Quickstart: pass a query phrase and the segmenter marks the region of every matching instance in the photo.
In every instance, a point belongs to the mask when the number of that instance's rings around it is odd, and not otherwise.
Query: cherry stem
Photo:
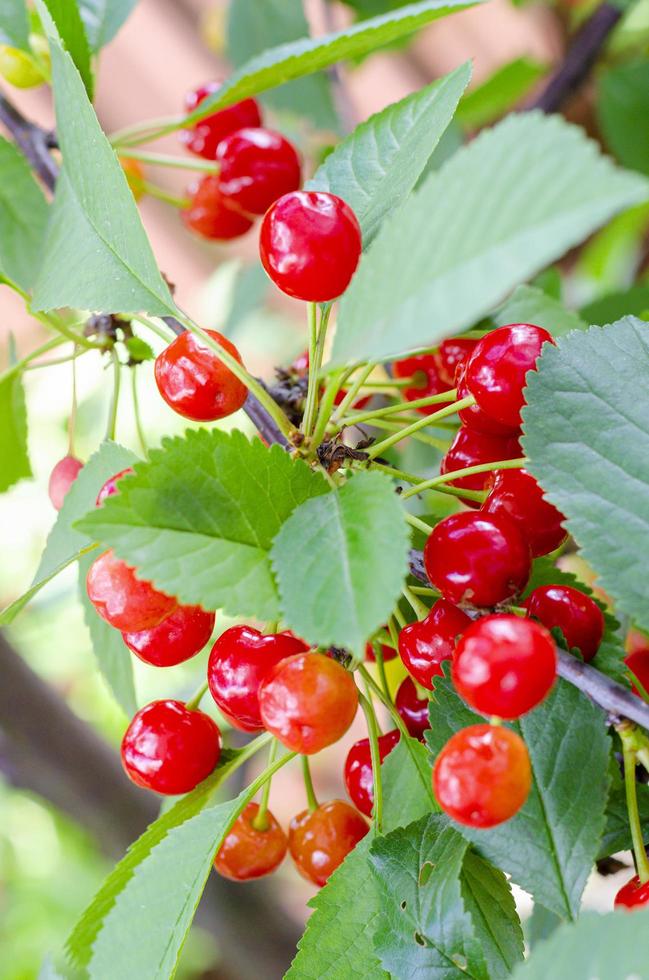
[[[429,489],[436,489],[442,484],[448,481],[496,470],[523,468],[529,462],[525,456],[517,459],[492,462],[477,465],[460,469],[434,477],[410,488],[402,494],[402,499],[406,499]],[[460,496],[466,496],[466,492],[461,489]]]
[[[162,136],[181,128],[185,120],[185,116],[167,116],[152,119],[143,123],[135,124],[117,131],[109,137],[112,145],[117,148],[123,146],[131,146],[147,142],[153,142]]]
[[[420,419],[407,426],[400,431],[373,445],[368,452],[371,458],[382,454],[394,445],[428,425],[434,425],[436,420],[446,418],[474,404],[476,399],[471,395],[452,404],[430,415],[425,415]]]
[[[419,619],[423,619],[427,617],[430,611],[428,607],[413,593],[407,585],[402,586],[402,593]]]
[[[347,372],[341,371],[333,374],[327,384],[320,406],[312,438],[312,443],[314,447],[319,446],[323,440],[331,415],[336,397],[345,379]]]
[[[318,807],[318,801],[314,789],[308,756],[302,754],[301,758],[302,762],[302,768],[303,776],[309,811],[314,812]]]
[[[382,418],[389,415],[398,414],[450,401],[454,403],[457,396],[456,388],[445,392],[410,401],[400,402],[373,410],[362,412],[354,417],[354,421],[358,422],[369,421],[375,418]],[[427,420],[437,417],[438,413],[428,416],[422,416],[425,425]],[[342,418],[341,425],[347,424],[348,418]],[[342,417],[342,411],[338,413]],[[452,414],[452,411],[445,414]]]
[[[181,198],[169,192],[150,181],[137,179],[135,182],[141,191],[149,196],[159,200],[179,210],[184,210],[189,206],[190,202],[188,198]]]
[[[186,701],[186,709],[192,711],[197,710],[203,697],[207,691],[208,687],[208,682],[204,681],[198,688],[191,698]]]
[[[389,697],[389,687],[386,674],[383,653],[380,641],[373,641],[372,644],[376,666],[384,693]]]
[[[422,443],[444,451],[448,449],[451,442],[447,439],[440,439],[421,432],[412,434],[412,438]],[[384,430],[390,432],[400,431],[403,427],[403,423],[396,420],[379,418],[372,420],[369,424],[370,427]],[[349,421],[354,416],[348,416],[348,422],[349,427],[355,427],[357,423]]]
[[[634,729],[626,725],[620,725],[617,729],[622,741],[624,769],[624,776],[627,808],[638,877],[643,884],[649,881],[649,862],[644,845],[641,822],[638,808],[635,769],[636,765],[636,750],[634,746]]]
[[[362,664],[358,669],[360,674],[369,687],[389,712],[396,726],[404,737],[409,737],[408,731],[403,721],[391,699],[385,695],[379,686],[366,668]]]
[[[77,333],[64,322],[62,318],[53,313],[46,314],[31,310],[28,305],[27,309],[30,315],[35,319],[49,328],[57,331],[62,337],[83,348],[89,350],[98,350],[102,352],[106,350],[106,344],[92,342],[82,335]]]
[[[71,409],[68,421],[68,455],[74,455],[74,441],[77,410],[77,388],[76,365],[76,346],[75,344],[72,360],[72,400]]]
[[[137,371],[137,366],[133,365],[131,369],[131,382],[134,419],[139,442],[144,456],[148,455],[148,448],[146,438],[144,432],[140,411],[137,381],[138,376]]]
[[[375,368],[377,362],[368,362],[362,369],[355,380],[352,383],[345,396],[338,407],[334,417],[334,421],[339,428],[339,421],[345,414],[354,401],[364,383]]]
[[[23,370],[34,360],[40,356],[68,342],[67,338],[58,336],[51,339],[37,348],[29,354],[14,363],[9,365],[5,371],[0,374],[0,380],[3,380]]]
[[[359,692],[359,702],[364,713],[368,731],[373,778],[374,801],[372,810],[375,827],[378,833],[382,833],[383,807],[383,798],[379,741],[379,731],[376,716],[371,701]]]
[[[387,379],[384,381],[364,381],[359,387],[362,389],[369,389],[376,390],[380,392],[384,391],[391,391],[395,389],[399,389],[414,386],[415,382],[414,376],[409,378]]]
[[[307,303],[307,309],[309,336],[309,368],[307,393],[302,424],[302,430],[307,440],[311,435],[315,421],[319,398],[319,376],[321,368],[328,323],[331,310],[330,304],[321,311],[319,327],[317,323],[317,303]]]
[[[252,827],[256,830],[262,832],[268,830],[270,823],[267,813],[272,779],[272,775],[264,784],[260,801],[259,808],[257,813],[251,822]],[[277,739],[273,739],[270,745],[268,757],[267,766],[271,767],[276,760],[279,746]]]
[[[162,167],[203,172],[214,175],[218,174],[220,167],[213,161],[204,160],[196,157],[181,157],[153,152],[143,151],[126,147],[118,151],[119,158],[133,159],[144,163]]]
[[[392,614],[399,626],[402,630],[406,625],[406,621],[404,616],[398,604],[396,604]]]
[[[149,318],[135,314],[131,314],[130,319],[131,323],[136,322],[149,329],[167,344],[169,344],[174,338],[174,333],[170,329],[158,325],[153,318]]]
[[[460,497],[473,500],[482,504],[488,495],[486,491],[475,491],[449,486],[442,483],[431,488],[438,492],[453,496]],[[376,461],[371,461],[367,466],[371,469],[377,469],[406,482],[420,484],[419,478],[414,475]],[[412,495],[409,491],[402,494],[403,499]],[[455,473],[449,475],[449,479],[453,478]]]
[[[111,354],[114,372],[113,390],[110,408],[107,425],[106,436],[107,440],[115,440],[118,408],[119,400],[121,376],[121,365],[116,351],[112,349]]]
[[[411,526],[428,536],[432,533],[433,528],[422,520],[415,516],[409,513],[406,513],[406,520]]]

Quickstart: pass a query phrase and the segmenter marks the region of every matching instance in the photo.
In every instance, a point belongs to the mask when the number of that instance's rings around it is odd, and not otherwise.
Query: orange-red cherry
[[[252,802],[247,804],[224,839],[214,862],[217,873],[233,881],[244,881],[256,879],[270,874],[276,870],[285,858],[288,847],[287,837],[279,823],[270,811],[266,810],[265,829],[257,829],[255,823],[259,810],[259,804]]]
[[[181,213],[182,220],[189,229],[207,239],[218,241],[228,241],[242,236],[248,232],[253,224],[253,220],[235,207],[222,192],[218,176],[209,175],[192,184],[188,189],[189,204]]]
[[[303,877],[321,887],[370,829],[358,810],[342,800],[333,800],[319,806],[313,811],[306,810],[294,817],[290,824],[288,838],[290,854],[298,870]]]
[[[457,640],[473,622],[461,609],[444,599],[439,599],[434,604],[426,618],[408,625],[402,629],[399,635],[399,654],[407,670],[418,683],[430,691],[434,688],[434,678],[443,674],[441,663],[452,657],[455,650]]]
[[[137,578],[134,570],[116,557],[110,549],[96,559],[91,566],[87,575],[87,593],[98,614],[112,626],[121,631],[135,632],[150,629],[158,625],[178,607],[176,599],[156,590],[151,583]]]
[[[649,905],[649,881],[645,882],[641,882],[639,876],[635,875],[617,892],[614,902],[614,907],[629,910],[637,909]]]
[[[373,772],[369,737],[356,742],[351,748],[346,758],[344,769],[344,780],[349,797],[360,812],[367,816],[371,816],[374,799]],[[395,729],[379,737],[378,741],[380,761],[383,761],[396,745],[400,737],[399,729]]]
[[[185,330],[155,359],[155,379],[161,396],[174,411],[186,418],[196,421],[215,421],[231,415],[242,407],[247,397],[247,388],[222,361],[217,354],[204,343],[203,339]],[[241,364],[241,357],[235,345],[217,331],[209,330],[208,335],[221,346]]]
[[[126,645],[140,660],[153,666],[166,667],[177,665],[190,659],[200,652],[209,640],[214,629],[215,617],[214,612],[206,612],[199,606],[179,606],[158,625],[150,629],[134,632],[123,632],[123,638]]]

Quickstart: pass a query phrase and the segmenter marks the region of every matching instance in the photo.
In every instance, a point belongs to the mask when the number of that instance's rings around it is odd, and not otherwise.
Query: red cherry
[[[100,616],[118,630],[132,632],[150,629],[158,625],[178,607],[176,599],[156,590],[151,583],[137,578],[134,570],[116,557],[110,549],[95,560],[88,571],[86,583],[88,596]]]
[[[263,727],[259,704],[259,686],[272,668],[290,656],[309,650],[307,645],[289,632],[265,635],[255,629],[242,624],[226,630],[215,642],[209,657],[207,676],[210,692],[220,711],[233,726],[243,731],[254,731]]]
[[[528,616],[538,620],[549,630],[557,628],[563,633],[568,649],[577,648],[586,662],[590,661],[595,655],[602,640],[605,627],[605,621],[602,611],[593,599],[576,589],[565,585],[548,585],[535,588],[524,603]]]
[[[259,811],[259,804],[251,802],[244,809],[225,838],[218,852],[214,863],[217,871],[222,876],[235,881],[244,881],[259,878],[272,873],[283,861],[288,849],[288,841],[286,835],[276,819],[270,811],[266,810],[267,826],[264,830],[257,829],[253,823]]]
[[[256,127],[261,125],[262,120],[260,107],[254,99],[246,99],[233,105],[221,109],[199,121],[191,128],[183,130],[179,133],[181,141],[190,152],[210,160],[215,159],[217,148],[220,142],[231,133],[243,127]],[[221,82],[213,81],[187,94],[185,98],[185,109],[189,115],[205,99],[221,87]]]
[[[334,299],[344,292],[352,278],[360,258],[362,244],[360,227],[353,211],[341,198],[326,192],[295,191],[282,197],[272,205],[263,219],[260,235],[260,254],[262,263],[271,280],[284,292],[293,297],[310,302],[324,302]]]
[[[561,524],[566,518],[553,505],[544,499],[542,489],[532,475],[524,469],[496,471],[490,493],[482,508],[483,513],[496,514],[504,514],[516,522],[529,543],[533,558],[545,555],[555,550],[566,539],[567,533]]]
[[[423,741],[424,732],[430,728],[429,713],[429,698],[419,698],[416,686],[411,678],[407,677],[403,680],[398,689],[395,698],[395,706],[409,733],[412,737]]]
[[[358,708],[358,691],[351,674],[332,658],[315,653],[299,653],[273,666],[263,680],[259,689],[259,705],[263,725],[290,750],[310,755],[339,740],[350,727]]]
[[[219,144],[215,158],[220,165],[219,180],[220,190],[229,203],[250,214],[263,215],[273,202],[283,195],[298,189],[301,181],[301,161],[295,147],[278,132],[262,128],[244,128],[232,133]]]
[[[530,575],[531,560],[529,547],[515,523],[503,515],[485,515],[481,512],[461,512],[449,516],[436,525],[426,543],[424,551],[424,562],[429,579],[447,599],[457,603],[467,601],[477,606],[493,606],[522,591]]]
[[[470,707],[485,715],[494,715],[504,719],[515,719],[537,706],[547,695],[555,682],[557,673],[557,658],[554,643],[548,631],[537,623],[511,615],[491,615],[471,624],[459,641],[452,664],[452,679],[457,691]]]
[[[374,796],[373,787],[373,772],[369,738],[365,738],[354,743],[347,756],[344,768],[344,778],[347,791],[350,798],[360,812],[367,816],[371,816]],[[379,737],[378,741],[380,761],[383,761],[396,745],[400,737],[400,730],[396,729]]]
[[[368,395],[366,396],[362,396],[353,401],[351,406],[353,409],[360,410],[367,406],[372,399],[372,395]],[[337,406],[341,404],[347,393],[347,389],[341,389],[336,394],[334,400],[334,405]]]
[[[440,466],[440,473],[447,474],[463,468],[517,458],[521,455],[520,445],[515,437],[500,437],[479,432],[462,426],[458,431],[451,445],[442,459]],[[472,490],[483,490],[493,478],[491,471],[458,478],[450,482],[452,486]],[[473,507],[479,507],[479,503],[466,499],[465,503]]]
[[[208,715],[198,710],[188,710],[184,704],[175,700],[156,700],[141,709],[134,716],[123,737],[121,751],[123,765],[129,777],[138,785],[166,795],[175,795],[189,792],[213,771],[219,759],[221,750],[221,738],[219,728]]]
[[[184,331],[164,350],[157,356],[155,363],[155,377],[159,392],[170,407],[179,414],[195,421],[215,421],[231,415],[242,407],[247,397],[247,388],[201,339],[188,331]],[[236,346],[215,330],[205,331],[241,364],[241,358]]]
[[[50,500],[55,509],[58,511],[63,507],[64,499],[72,484],[76,479],[84,464],[79,460],[73,456],[67,455],[57,462],[53,468],[50,475],[48,487],[48,492]]]
[[[424,620],[415,622],[403,628],[399,635],[399,654],[408,671],[419,684],[429,690],[434,690],[434,677],[442,675],[441,662],[453,656],[458,638],[473,622],[465,613],[456,606],[444,599],[438,599]]]
[[[492,331],[483,337],[476,346],[467,363],[465,379],[469,390],[474,396],[479,407],[489,416],[506,425],[517,426],[521,425],[521,410],[525,402],[523,391],[525,387],[527,372],[534,369],[544,343],[554,343],[552,336],[547,330],[532,324],[511,324]]]
[[[128,467],[119,472],[111,477],[104,483],[99,492],[96,499],[96,506],[100,506],[106,498],[119,492],[118,483],[121,478],[133,472],[132,468]]]
[[[512,426],[503,424],[487,415],[476,403],[459,411],[458,416],[463,426],[478,433],[505,438],[516,438],[521,436],[520,425]],[[465,375],[466,366],[464,364],[459,370],[459,375],[457,381],[457,394],[459,400],[464,399],[471,394],[466,384]]]
[[[180,215],[189,229],[208,239],[225,241],[240,237],[248,232],[253,224],[253,220],[235,208],[230,206],[228,200],[222,193],[217,176],[209,175],[194,183],[188,189],[190,204]]]
[[[436,799],[444,812],[453,819],[465,825],[482,829],[495,826],[511,818],[523,805],[529,793],[532,779],[529,757],[525,744],[519,735],[509,729],[485,724],[477,724],[458,731],[446,744],[437,758],[433,772],[433,787]]]
[[[393,372],[396,378],[413,377],[413,386],[401,390],[406,401],[411,401],[440,394],[454,387],[442,380],[439,374],[436,356],[432,354],[419,354],[397,361],[393,363]],[[452,403],[452,399],[447,402],[442,402],[416,409],[422,414],[429,415]]]
[[[369,830],[367,823],[354,807],[341,800],[333,800],[319,806],[312,812],[306,810],[294,817],[290,824],[288,839],[290,854],[300,874],[308,880],[321,887]]]
[[[435,356],[439,377],[450,388],[455,386],[459,373],[477,344],[477,340],[467,338],[458,337],[446,339],[442,342]]]
[[[614,907],[632,910],[649,904],[649,881],[642,883],[638,875],[634,875],[616,894],[614,902]]]
[[[215,617],[214,612],[206,612],[199,606],[179,606],[157,626],[143,631],[122,633],[123,639],[128,648],[143,662],[159,667],[173,666],[189,660],[202,650],[210,638],[214,627]]]
[[[625,646],[627,653],[624,661],[632,675],[632,690],[637,696],[644,697],[633,680],[634,678],[649,694],[649,637],[637,630],[631,629],[627,635]]]
[[[380,644],[383,662],[387,662],[396,658],[397,652],[394,648],[385,644]],[[376,662],[376,658],[373,644],[370,642],[366,644],[365,653],[365,660],[371,663]]]

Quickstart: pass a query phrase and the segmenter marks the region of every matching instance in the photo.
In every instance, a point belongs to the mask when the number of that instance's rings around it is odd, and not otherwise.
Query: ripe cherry
[[[259,804],[252,802],[246,805],[222,843],[214,862],[217,872],[226,878],[237,881],[245,881],[259,878],[274,872],[284,859],[288,848],[287,836],[271,812],[266,810],[266,829],[258,829],[254,823],[259,811]]]
[[[456,606],[444,599],[439,599],[434,604],[426,618],[408,625],[402,629],[399,635],[399,654],[409,673],[420,685],[429,690],[434,689],[434,678],[443,674],[441,662],[453,656],[458,638],[471,624],[472,620]]]
[[[649,905],[649,882],[641,882],[638,875],[634,875],[616,894],[614,902],[614,907],[630,910]]]
[[[458,376],[476,345],[478,340],[460,337],[444,340],[437,351],[435,356],[439,377],[450,389],[456,385]]]
[[[252,627],[241,625],[226,630],[215,642],[209,657],[207,675],[210,691],[220,711],[233,726],[244,731],[254,731],[263,727],[259,704],[259,688],[262,681],[273,667],[289,657],[309,649],[305,643],[288,632],[265,635]]]
[[[218,177],[211,174],[192,184],[188,189],[190,205],[181,212],[181,217],[188,228],[207,239],[225,241],[240,237],[248,232],[253,224],[253,220],[237,209],[231,206],[221,190]]]
[[[77,477],[84,464],[75,457],[71,455],[67,455],[56,463],[51,472],[48,485],[48,492],[50,500],[55,509],[58,511],[62,508],[65,497],[71,486]]]
[[[358,708],[358,691],[351,674],[336,661],[318,653],[299,653],[271,667],[259,689],[259,705],[263,725],[290,750],[310,755],[339,740],[350,727]]]
[[[456,603],[467,601],[479,606],[493,606],[522,591],[530,575],[531,559],[529,547],[516,524],[507,517],[500,515],[486,515],[481,512],[462,512],[448,516],[435,526],[426,543],[424,551],[424,562],[429,579],[447,599]]]
[[[458,431],[451,445],[442,459],[440,466],[440,473],[447,474],[463,468],[517,458],[521,455],[520,445],[515,437],[500,437],[479,432],[462,426]],[[491,471],[458,478],[450,482],[452,486],[470,490],[484,490],[492,478]],[[479,503],[468,499],[463,502],[474,507],[480,507]]]
[[[121,754],[124,767],[131,780],[140,786],[167,795],[174,795],[189,792],[212,772],[219,760],[221,749],[220,731],[212,719],[202,711],[189,709],[181,702],[174,700],[156,700],[136,712],[122,740]]]
[[[354,743],[347,756],[344,768],[344,778],[347,791],[350,798],[360,812],[367,816],[371,816],[374,798],[373,785],[373,772],[369,738],[365,738]],[[380,760],[383,761],[396,745],[400,737],[400,730],[396,729],[379,737],[378,741]]]
[[[602,640],[605,627],[605,621],[602,611],[593,599],[576,589],[566,585],[548,585],[535,588],[525,602],[528,616],[539,621],[549,630],[557,628],[563,633],[568,649],[577,648],[586,662],[590,661],[595,655]]]
[[[126,632],[122,634],[126,646],[143,662],[159,667],[173,666],[189,660],[202,650],[211,637],[215,621],[215,613],[204,611],[200,606],[179,606],[158,625],[150,629],[134,632]]]
[[[135,632],[150,629],[158,625],[178,607],[176,599],[156,590],[151,583],[137,578],[134,570],[116,557],[110,549],[95,560],[88,571],[86,584],[88,595],[97,612],[112,626],[121,631]]]
[[[396,658],[397,652],[394,648],[385,644],[380,644],[380,646],[383,662],[388,662]],[[367,642],[365,650],[365,660],[371,663],[377,662],[373,644]]]
[[[429,715],[429,699],[419,697],[415,684],[411,678],[407,677],[401,683],[396,693],[395,700],[395,706],[409,733],[412,737],[423,741],[424,732],[430,728]]]
[[[188,331],[184,331],[164,350],[157,356],[155,363],[155,378],[160,393],[169,406],[180,415],[195,421],[215,421],[231,415],[242,407],[247,397],[247,388],[201,339]],[[216,331],[205,331],[241,364],[241,357],[235,345]]]
[[[99,492],[96,499],[96,506],[100,506],[107,498],[119,492],[118,483],[121,478],[133,472],[132,468],[128,467],[119,472],[111,477],[104,483]]]
[[[334,299],[344,292],[352,278],[360,258],[362,244],[360,227],[353,211],[341,198],[327,192],[298,191],[285,195],[273,204],[263,219],[260,235],[260,254],[262,263],[271,280],[284,292],[293,297],[310,302],[325,302]]]
[[[181,131],[180,136],[181,141],[190,152],[214,161],[219,143],[230,134],[244,127],[256,127],[261,125],[262,120],[260,107],[254,99],[247,99],[217,111],[201,120],[192,127]],[[185,110],[189,113],[193,112],[206,98],[221,87],[220,82],[213,81],[187,94],[185,98]]]
[[[525,402],[523,392],[528,371],[534,370],[544,342],[555,343],[547,330],[532,324],[511,324],[494,330],[487,334],[479,341],[467,362],[465,378],[468,389],[474,396],[479,407],[489,416],[506,425],[519,426],[521,422],[521,410]]]
[[[467,826],[483,829],[498,825],[514,816],[525,802],[530,791],[532,778],[529,756],[525,744],[519,735],[507,728],[483,724],[477,724],[458,731],[446,744],[437,758],[433,772],[433,789],[437,800],[443,811],[453,819]]]
[[[402,394],[407,401],[411,401],[440,394],[454,387],[440,378],[436,356],[432,354],[419,354],[393,362],[393,373],[396,378],[413,378],[413,385],[402,390]],[[452,403],[452,398],[448,401],[418,408],[418,412],[428,416]]]
[[[520,424],[514,426],[506,425],[487,415],[476,403],[460,410],[457,415],[462,425],[466,428],[479,433],[504,438],[516,438],[521,436]],[[467,398],[471,393],[467,386],[465,378],[465,365],[459,369],[459,375],[457,381],[457,395],[460,400]]]
[[[313,811],[306,810],[294,817],[289,826],[288,842],[290,854],[300,874],[308,880],[321,887],[352,850],[367,833],[369,828],[365,820],[355,808],[342,800],[333,800],[319,806]]]
[[[557,671],[557,658],[554,643],[548,631],[537,623],[511,615],[491,615],[470,624],[459,641],[452,664],[452,679],[458,693],[476,712],[505,719],[515,719],[537,706],[547,695],[555,682]]]
[[[625,646],[627,653],[624,661],[632,676],[631,690],[640,697],[645,697],[637,685],[641,685],[645,692],[649,695],[649,637],[637,630],[631,629],[627,635]]]
[[[249,214],[263,215],[273,202],[283,195],[298,190],[301,180],[301,161],[295,147],[280,134],[274,131],[259,127],[240,129],[226,137],[218,146],[216,160],[220,166],[219,183],[221,192],[230,204]]]
[[[482,507],[482,512],[490,514],[505,514],[516,522],[530,545],[533,558],[545,555],[555,550],[566,539],[567,533],[561,524],[566,518],[553,505],[544,499],[542,489],[532,475],[525,469],[500,470],[494,474],[492,485],[489,495]]]

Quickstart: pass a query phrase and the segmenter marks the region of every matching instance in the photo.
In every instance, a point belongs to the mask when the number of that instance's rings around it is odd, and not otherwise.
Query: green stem
[[[197,710],[204,695],[208,688],[208,684],[207,681],[201,684],[194,694],[186,702],[186,709],[192,711]]]
[[[88,350],[98,350],[103,352],[107,349],[105,344],[97,343],[91,341],[81,334],[77,333],[69,327],[61,318],[54,314],[45,314],[33,311],[28,306],[28,311],[32,317],[49,328],[55,330],[63,337],[77,345]]]
[[[450,401],[454,403],[457,396],[456,388],[449,391],[419,399],[410,401],[402,402],[361,413],[355,416],[355,422],[371,421],[373,419],[415,410],[420,408],[433,406],[433,405]],[[342,418],[341,425],[347,424],[348,419],[342,417],[343,413],[340,410],[339,414]],[[423,416],[424,420],[435,416]]]
[[[168,345],[173,340],[175,335],[170,329],[164,326],[160,326],[153,318],[149,318],[136,314],[130,314],[130,322],[136,322],[152,331]]]
[[[404,585],[402,588],[402,592],[405,598],[406,598],[418,619],[425,619],[431,610],[412,592],[408,586]]]
[[[107,425],[106,436],[107,440],[115,440],[121,377],[121,365],[115,349],[111,353],[113,364],[114,372],[113,391]]]
[[[397,602],[393,611],[393,615],[399,626],[401,630],[406,626],[406,620]]]
[[[77,389],[76,366],[76,360],[73,356],[72,363],[72,402],[70,414],[68,421],[68,455],[74,455],[74,441],[77,410]],[[76,346],[75,351],[76,354]]]
[[[400,389],[413,386],[414,382],[414,377],[409,378],[387,379],[384,381],[365,381],[358,387],[362,389],[371,389],[381,391],[390,391],[396,389]],[[373,368],[377,362],[372,362]]]
[[[305,788],[309,811],[314,812],[318,806],[318,802],[315,793],[312,780],[308,756],[304,755],[301,757],[302,761],[302,768]]]
[[[181,198],[167,191],[150,181],[143,180],[138,182],[138,188],[145,194],[151,197],[159,200],[180,210],[185,210],[190,204],[189,198]]]
[[[310,437],[314,424],[318,405],[320,382],[319,378],[331,306],[327,306],[321,313],[319,327],[317,327],[317,306],[314,302],[307,304],[309,337],[309,369],[307,394],[302,424],[302,430],[306,438]]]
[[[429,489],[438,489],[440,485],[450,480],[497,470],[523,468],[528,461],[526,457],[516,459],[492,462],[468,467],[439,475],[410,488],[401,495],[403,500]],[[460,490],[460,496],[468,496],[464,490]]]
[[[153,119],[143,123],[135,124],[117,131],[110,136],[110,142],[115,147],[139,145],[140,143],[151,142],[166,134],[182,127],[185,116],[167,116]]]
[[[479,503],[483,503],[487,496],[486,491],[472,491],[445,485],[440,480],[440,485],[436,485],[431,488],[438,492],[454,496],[473,500]],[[369,469],[376,469],[410,483],[415,483],[419,484],[419,478],[414,475],[384,464],[373,461],[369,463]],[[407,491],[401,495],[404,499],[413,495],[411,491]],[[454,478],[456,473],[448,474],[448,479]]]
[[[432,533],[433,528],[417,517],[409,513],[406,513],[406,520],[410,525],[428,536]]]
[[[0,376],[0,380],[4,380],[14,374],[19,373],[33,360],[46,353],[68,342],[67,338],[57,336],[48,341],[37,348],[29,354],[9,366]]]
[[[327,385],[321,401],[319,410],[312,438],[312,443],[314,447],[318,447],[323,440],[331,415],[336,397],[343,383],[346,371],[335,372],[330,379]]]
[[[359,702],[365,715],[368,731],[373,778],[374,801],[373,808],[373,819],[377,833],[382,833],[383,807],[383,799],[380,752],[378,740],[379,736],[377,721],[372,705],[369,699],[359,692]]]
[[[119,157],[136,160],[148,164],[162,167],[203,172],[216,175],[221,168],[215,162],[195,157],[180,157],[167,154],[137,150],[126,147],[119,150]]]
[[[369,451],[370,457],[376,457],[420,429],[428,425],[433,425],[437,419],[446,418],[475,403],[475,399],[472,395],[451,404],[431,415],[426,415],[415,422],[371,447]]]
[[[264,783],[258,811],[251,823],[254,829],[262,832],[267,830],[270,822],[267,814],[272,778],[270,778]],[[274,738],[270,745],[267,766],[271,767],[276,760],[279,747],[279,742]]]
[[[338,426],[339,421],[353,404],[361,387],[376,366],[377,362],[368,362],[361,370],[357,377],[352,383],[345,396],[337,408],[335,415],[335,421]]]
[[[446,439],[439,439],[422,432],[417,432],[412,435],[413,439],[422,443],[443,451],[447,451],[450,445],[450,441]],[[392,432],[401,431],[404,425],[400,422],[384,419],[375,419],[370,423],[370,427]],[[354,427],[356,423],[349,422],[349,427]],[[348,416],[348,420],[354,417]]]
[[[409,737],[408,731],[396,708],[389,697],[384,694],[379,686],[371,675],[362,664],[358,669],[360,674],[373,692],[389,712],[394,723],[404,737]]]
[[[623,749],[624,771],[626,798],[629,820],[638,875],[642,883],[649,881],[649,864],[643,840],[642,828],[638,808],[635,771],[636,761],[636,753],[633,748],[631,740],[628,734],[624,730],[620,731]]]
[[[35,364],[27,364],[24,368],[25,371],[29,371],[38,370],[66,363],[74,362],[84,354],[89,352],[85,349],[78,350],[73,354],[62,357],[54,358]],[[69,341],[65,340],[66,344]]]
[[[389,686],[388,684],[381,642],[379,641],[372,644],[373,651],[381,685],[387,697],[389,697]],[[395,649],[398,649],[398,641]]]
[[[435,598],[439,598],[441,594],[438,590],[429,587],[421,586],[410,586],[410,590],[413,594],[418,595],[430,596]]]
[[[139,442],[144,456],[148,455],[148,447],[142,424],[140,411],[137,381],[137,366],[131,366],[131,383],[133,408],[135,424]]]

